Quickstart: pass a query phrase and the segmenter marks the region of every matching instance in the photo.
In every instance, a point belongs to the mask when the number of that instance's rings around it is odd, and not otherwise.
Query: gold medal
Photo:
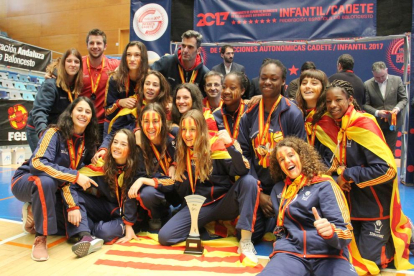
[[[284,195],[282,196],[286,199],[287,199],[291,198],[294,194],[295,195],[297,185],[293,184],[291,184],[288,188]]]
[[[256,150],[257,150],[257,151],[261,156],[265,156],[269,151],[267,147],[263,145],[259,145]]]

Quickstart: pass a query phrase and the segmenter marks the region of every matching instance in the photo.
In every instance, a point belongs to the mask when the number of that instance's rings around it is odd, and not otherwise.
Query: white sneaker
[[[258,259],[256,255],[256,253],[257,253],[251,240],[241,240],[239,244],[238,253],[239,254],[243,254],[254,263],[258,263]]]

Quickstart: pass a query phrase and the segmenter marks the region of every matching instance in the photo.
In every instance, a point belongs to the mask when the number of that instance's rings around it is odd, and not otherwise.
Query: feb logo
[[[19,104],[17,104],[13,106],[8,108],[8,116],[9,122],[12,128],[18,130],[20,130],[26,127],[28,117],[28,113],[26,109],[23,105]]]
[[[386,54],[386,63],[388,68],[401,75],[404,73],[404,39],[396,39],[392,41],[388,47]],[[408,74],[409,72],[409,68],[408,68]]]
[[[141,39],[145,41],[154,41],[160,38],[165,32],[168,26],[169,19],[167,13],[163,7],[157,4],[148,4],[143,6],[137,10],[134,16],[133,23],[133,28],[137,36]]]

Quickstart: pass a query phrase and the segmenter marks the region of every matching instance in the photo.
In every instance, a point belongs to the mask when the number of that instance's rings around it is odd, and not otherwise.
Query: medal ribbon
[[[65,92],[69,93],[68,94],[69,101],[72,103],[73,102],[73,98],[72,93],[70,90]],[[75,95],[75,100],[77,97],[77,95]]]
[[[305,131],[306,129],[308,143],[313,146],[315,141],[315,127],[312,122],[313,121],[313,117],[315,112],[315,108],[310,110],[309,111],[305,120]]]
[[[182,83],[186,83],[184,75],[184,71],[182,67],[179,65],[178,64],[179,73]],[[189,83],[194,83],[196,78],[198,74],[198,70],[193,70],[192,75],[190,79]]]
[[[101,68],[99,72],[99,74],[97,78],[97,81],[94,83],[92,74],[90,68],[90,64],[89,55],[87,58],[87,64],[89,76],[90,76],[91,84],[92,95],[94,95],[96,93],[100,80],[103,70],[105,63],[105,58],[102,58]]]
[[[195,191],[197,178],[198,177],[196,167],[195,170],[195,177],[193,178],[192,168],[191,163],[191,158],[192,154],[191,153],[191,149],[187,148],[186,165],[189,178],[191,189],[194,195]]]
[[[225,128],[230,135],[232,135],[232,138],[237,139],[237,138],[239,134],[239,126],[241,118],[244,113],[245,107],[244,101],[242,99],[240,102],[240,106],[239,106],[237,115],[235,116],[236,118],[235,122],[233,124],[233,132],[230,132],[230,127],[228,122],[227,117],[223,112],[223,108],[221,108],[222,118],[223,116],[223,121]]]
[[[76,155],[75,152],[75,147],[74,147],[72,139],[68,139],[67,142],[69,154],[70,162],[71,163],[70,167],[74,170],[76,170],[82,156],[83,151],[84,149],[85,141],[83,138],[81,146],[78,149],[78,151]]]
[[[115,176],[115,190],[116,196],[118,203],[118,205],[120,209],[120,216],[122,213],[123,199],[123,195],[119,196],[119,188],[122,188],[123,184],[123,181],[124,173],[122,170],[122,173],[118,174],[119,176],[119,182],[118,180],[118,176]]]
[[[302,174],[296,178],[292,183],[290,179],[285,179],[285,185],[283,190],[282,193],[281,201],[279,207],[279,212],[277,220],[277,226],[279,227],[283,227],[284,223],[285,213],[289,205],[295,197],[300,189],[304,186],[305,186],[308,181],[308,178]]]
[[[271,109],[269,113],[265,125],[264,122],[264,115],[265,111],[264,104],[264,100],[262,99],[260,100],[259,109],[259,126],[258,141],[260,141],[259,147],[261,146],[265,146],[265,144],[267,140],[269,127],[270,127],[271,116],[274,111],[278,106],[283,96],[279,95],[278,99],[276,100]],[[270,152],[269,149],[268,149],[265,155],[258,154],[259,162],[259,164],[264,167],[267,167],[269,162],[268,161],[268,156]]]
[[[159,163],[165,175],[168,176],[168,172],[169,166],[167,161],[165,157],[165,155],[161,160],[160,158],[160,154],[157,149],[153,143],[150,143],[151,147]]]

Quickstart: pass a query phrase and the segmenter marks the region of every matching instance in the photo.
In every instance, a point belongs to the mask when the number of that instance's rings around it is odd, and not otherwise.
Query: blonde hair
[[[182,181],[184,174],[187,169],[187,146],[183,140],[181,133],[182,125],[183,120],[187,118],[191,118],[195,120],[196,128],[197,132],[193,149],[195,160],[195,170],[201,182],[207,181],[212,172],[212,166],[210,144],[207,125],[205,119],[200,111],[192,109],[185,113],[181,118],[179,127],[180,127],[177,137],[176,163],[177,163],[176,174],[176,180]]]

